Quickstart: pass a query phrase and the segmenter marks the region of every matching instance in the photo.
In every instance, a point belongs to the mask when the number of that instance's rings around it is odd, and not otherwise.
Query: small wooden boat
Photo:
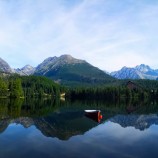
[[[85,116],[95,121],[100,122],[100,121],[102,118],[101,111],[99,110],[85,110]]]

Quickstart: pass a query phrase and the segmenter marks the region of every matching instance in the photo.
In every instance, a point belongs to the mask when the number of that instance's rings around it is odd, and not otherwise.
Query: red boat
[[[100,122],[102,118],[101,111],[99,110],[85,110],[85,116],[97,122]]]

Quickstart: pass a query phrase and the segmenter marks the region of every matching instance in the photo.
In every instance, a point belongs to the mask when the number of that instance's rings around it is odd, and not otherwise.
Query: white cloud
[[[8,62],[13,67],[21,67],[29,63],[34,66],[36,66],[46,58],[50,56],[58,56],[62,54],[70,54],[75,57],[87,60],[88,62],[105,70],[110,71],[115,70],[125,65],[128,66],[132,66],[138,64],[145,63],[158,68],[156,57],[158,57],[157,53],[158,49],[156,41],[157,41],[158,33],[156,29],[158,26],[157,18],[158,14],[158,3],[154,2],[140,2],[128,0],[124,1],[112,0],[79,0],[71,1],[61,0],[57,1],[53,0],[36,0],[34,1],[30,0],[16,1],[11,0],[7,1],[0,1],[0,56]]]

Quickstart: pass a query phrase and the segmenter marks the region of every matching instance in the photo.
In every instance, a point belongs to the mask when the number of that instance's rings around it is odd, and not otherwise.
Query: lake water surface
[[[17,100],[0,100],[0,157],[3,158],[23,158],[27,157],[31,158],[68,157],[82,158],[87,157],[93,158],[97,157],[104,158],[106,157],[111,158],[127,158],[142,157],[140,158],[158,157],[158,104],[153,102],[143,103],[118,103],[82,102],[70,102],[72,103],[47,100],[31,100],[27,101]],[[88,117],[86,117],[84,111],[86,109],[100,109],[103,117],[100,122],[98,122]]]

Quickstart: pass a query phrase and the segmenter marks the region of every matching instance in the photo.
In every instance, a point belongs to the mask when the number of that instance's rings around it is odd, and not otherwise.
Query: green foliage
[[[0,97],[6,97],[17,98],[26,97],[30,98],[55,97],[59,97],[61,93],[66,93],[66,97],[74,99],[103,99],[113,99],[128,98],[138,98],[144,100],[145,98],[158,99],[158,81],[144,80],[131,80],[141,88],[139,89],[129,89],[127,88],[127,84],[128,80],[114,80],[109,79],[108,81],[100,83],[101,79],[100,81],[98,80],[99,84],[90,82],[90,81],[86,85],[84,81],[81,88],[81,81],[80,84],[76,84],[80,82],[73,81],[74,85],[72,86],[70,83],[71,87],[72,88],[68,87],[62,86],[49,79],[45,77],[37,76],[27,76],[12,75],[12,76],[8,77],[10,76],[0,78]],[[91,74],[90,72],[86,73],[90,76]],[[68,75],[67,79],[70,77]],[[99,74],[99,69],[98,72]]]
[[[52,68],[51,70],[51,68],[45,73],[36,72],[35,76],[36,75],[40,75],[41,76],[43,75],[50,78],[51,79],[59,81],[62,85],[73,86],[71,85],[75,86],[79,85],[80,86],[84,84],[87,85],[89,85],[94,84],[92,85],[100,84],[113,81],[115,80],[117,79],[115,79],[109,75],[105,74],[104,72],[93,66],[87,63],[77,63],[75,64],[67,64],[63,66],[59,66],[54,69]]]
[[[20,98],[27,97],[55,97],[53,96],[58,97],[60,96],[60,86],[51,80],[45,77],[30,76],[26,76],[12,75],[13,76],[2,78],[0,78],[0,97]],[[63,88],[62,89],[63,91]]]
[[[7,84],[1,77],[0,80],[0,96],[4,96],[2,97],[7,96],[8,91]]]
[[[21,79],[19,78],[14,79],[16,80],[10,80],[9,85],[10,97],[13,98],[18,98],[23,97],[23,91],[21,83]]]
[[[9,105],[8,108],[8,112],[9,116],[13,117],[14,118],[20,117],[21,112],[21,108],[24,100],[23,99],[15,98],[14,99],[10,99]]]
[[[21,77],[22,79],[22,86],[24,91],[24,95],[28,97],[43,97],[50,96],[55,97],[53,96],[59,97],[60,93],[60,86],[51,80],[45,77],[29,76],[25,76]]]

